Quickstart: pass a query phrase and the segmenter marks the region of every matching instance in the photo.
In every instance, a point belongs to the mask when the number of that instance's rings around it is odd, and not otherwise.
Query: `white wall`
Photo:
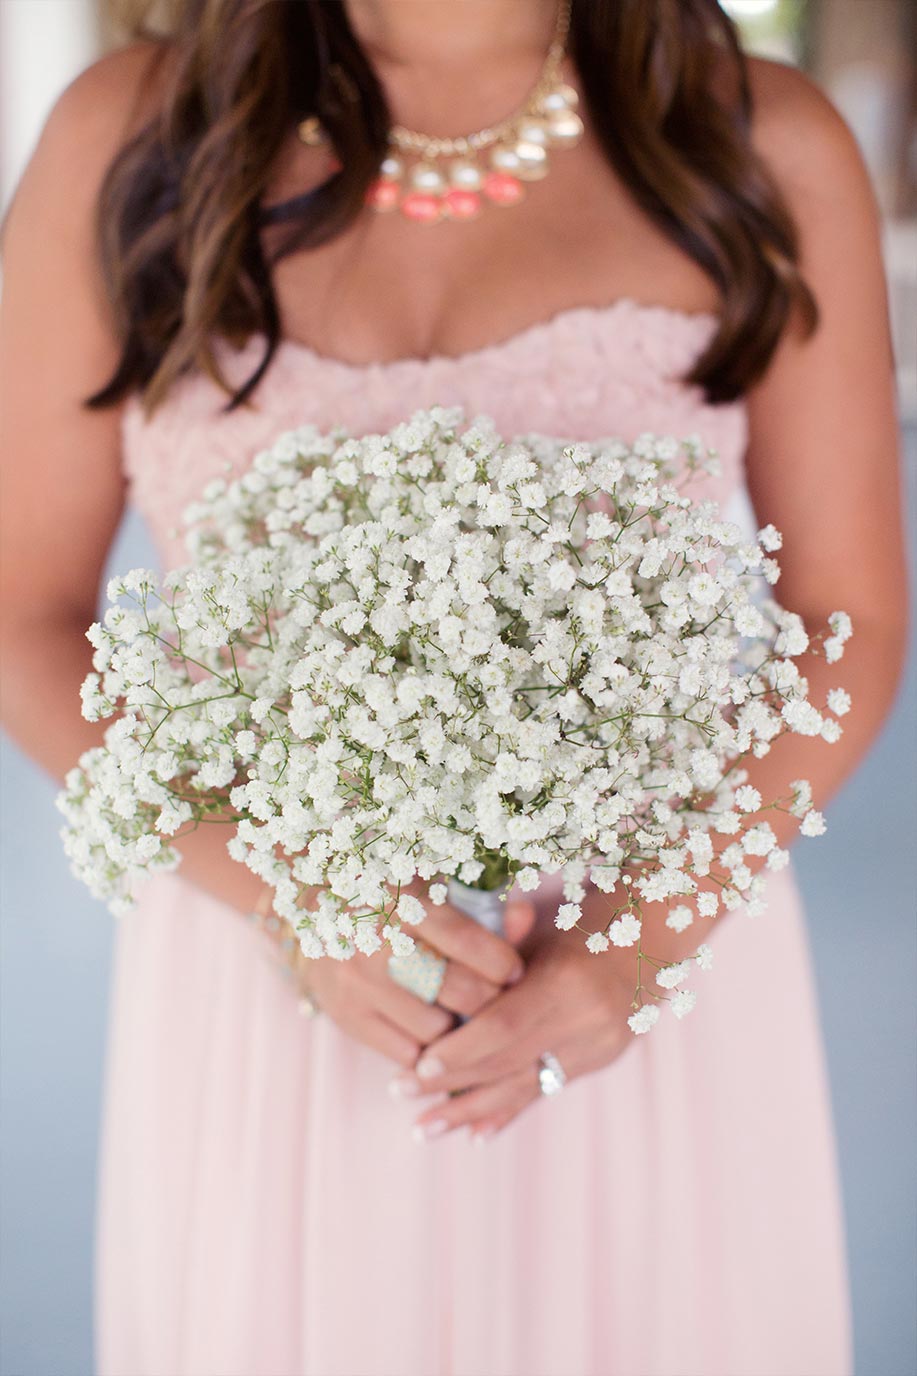
[[[5,207],[39,130],[56,96],[96,55],[95,8],[91,0],[0,0],[0,206]]]

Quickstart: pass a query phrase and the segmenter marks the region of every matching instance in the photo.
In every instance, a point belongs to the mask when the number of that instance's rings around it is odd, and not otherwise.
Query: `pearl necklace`
[[[397,207],[407,218],[428,225],[444,219],[472,219],[479,214],[485,199],[502,207],[520,202],[525,194],[524,182],[542,179],[548,171],[548,148],[572,147],[581,139],[585,126],[576,111],[578,92],[559,77],[569,27],[571,0],[560,0],[554,34],[541,73],[523,105],[497,124],[457,138],[436,138],[395,124],[390,130],[387,153],[366,195],[367,205],[382,212]],[[310,147],[329,143],[328,135],[315,115],[298,124],[298,135]]]

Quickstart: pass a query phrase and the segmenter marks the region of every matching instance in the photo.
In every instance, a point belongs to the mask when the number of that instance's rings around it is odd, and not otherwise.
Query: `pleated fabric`
[[[393,1100],[386,1091],[393,1067],[325,1019],[303,1020],[288,983],[259,936],[236,914],[175,876],[158,877],[118,931],[100,1194],[97,1289],[100,1376],[848,1376],[851,1366],[845,1247],[832,1122],[805,929],[791,872],[771,876],[769,909],[758,918],[738,909],[713,930],[714,969],[696,974],[697,1008],[681,1022],[667,1014],[607,1069],[572,1083],[555,1099],[537,1102],[497,1139],[475,1146],[462,1133],[418,1145],[409,1131],[418,1106]]]

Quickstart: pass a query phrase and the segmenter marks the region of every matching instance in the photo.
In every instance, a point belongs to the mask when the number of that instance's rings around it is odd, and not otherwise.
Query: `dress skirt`
[[[265,939],[234,912],[175,874],[158,876],[143,891],[138,909],[118,922],[97,1205],[95,1317],[98,1376],[851,1376],[852,1346],[844,1228],[829,1091],[805,921],[791,867],[769,876],[769,907],[756,918],[739,908],[712,931],[713,970],[694,974],[697,1007],[680,1022],[669,1013],[606,1068],[533,1105],[503,1134],[480,1146],[461,1133],[418,1145],[410,1135],[417,1104],[394,1101],[386,1089],[394,1068],[322,1017],[303,1019],[288,980],[266,952]]]

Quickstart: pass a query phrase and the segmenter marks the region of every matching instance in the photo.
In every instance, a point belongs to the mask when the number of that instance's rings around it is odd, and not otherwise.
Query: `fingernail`
[[[414,1125],[412,1136],[415,1141],[421,1143],[441,1135],[448,1130],[447,1120],[435,1119],[427,1123]]]
[[[495,1129],[492,1127],[485,1127],[473,1131],[471,1135],[472,1141],[475,1145],[483,1145],[495,1135]]]
[[[423,1059],[416,1065],[415,1070],[416,1075],[422,1079],[429,1079],[434,1078],[442,1074],[445,1068],[442,1062],[437,1057],[428,1057]]]
[[[388,1088],[389,1093],[392,1098],[399,1099],[419,1096],[420,1090],[413,1076],[399,1076],[391,1079]]]
[[[511,986],[517,984],[523,977],[525,973],[525,968],[524,964],[521,964],[515,968],[507,980],[506,983]]]

